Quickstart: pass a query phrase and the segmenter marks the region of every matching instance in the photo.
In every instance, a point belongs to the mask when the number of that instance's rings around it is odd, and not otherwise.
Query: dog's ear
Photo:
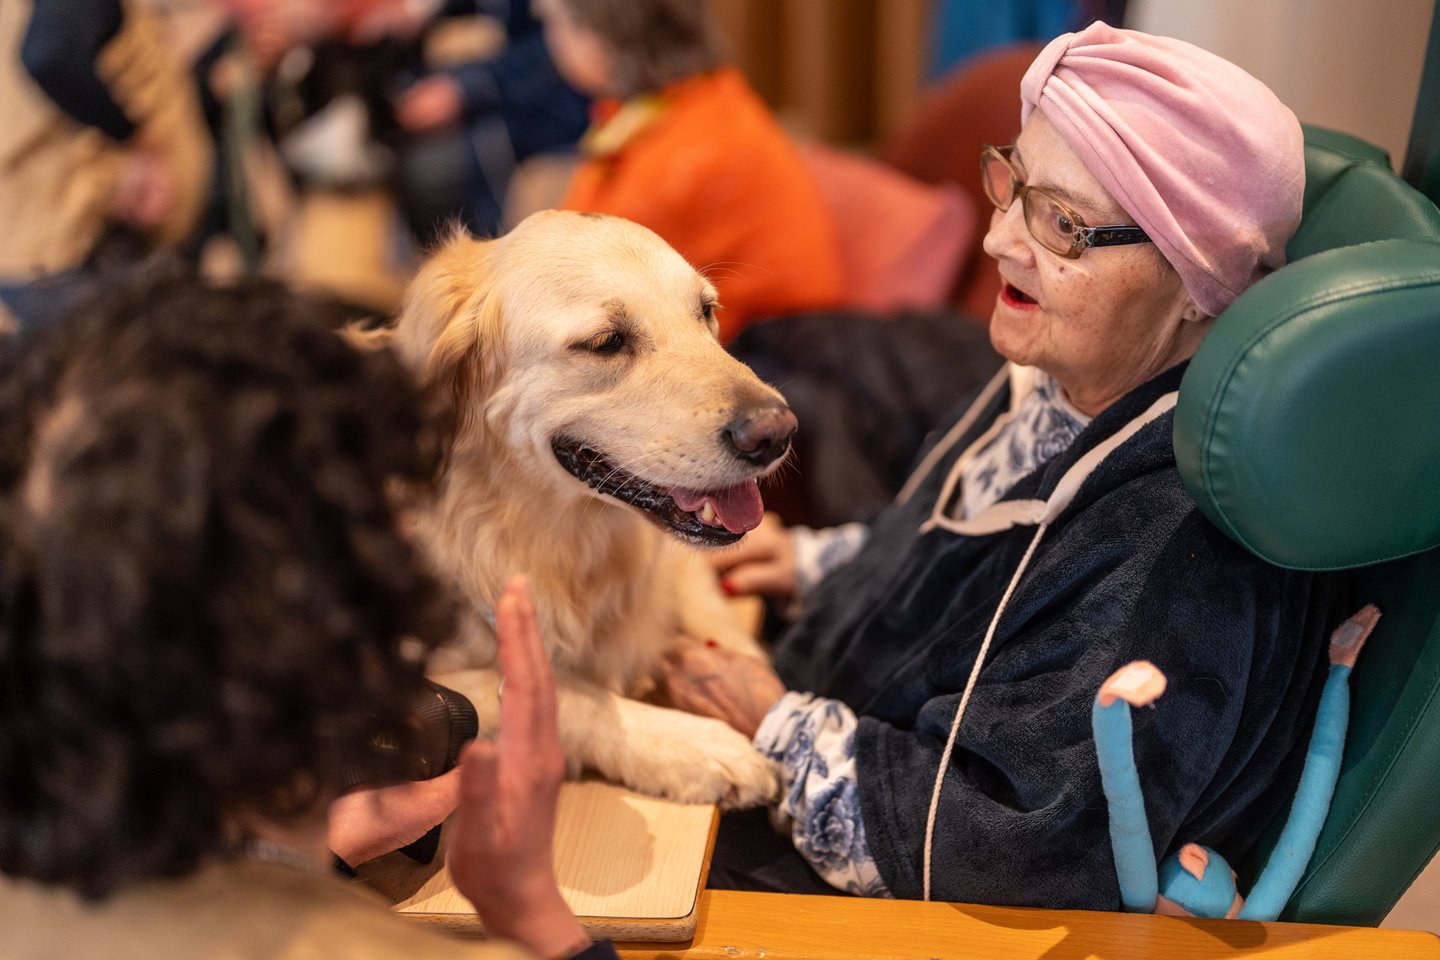
[[[407,289],[401,313],[388,342],[424,386],[449,399],[456,414],[457,433],[476,421],[480,413],[478,401],[501,361],[498,355],[499,308],[491,267],[497,241],[479,241],[459,229],[454,236],[429,257]]]
[[[389,344],[423,383],[429,385],[446,378],[457,366],[474,353],[493,328],[493,286],[490,262],[495,241],[479,241],[460,230],[429,257],[407,288],[401,312]]]

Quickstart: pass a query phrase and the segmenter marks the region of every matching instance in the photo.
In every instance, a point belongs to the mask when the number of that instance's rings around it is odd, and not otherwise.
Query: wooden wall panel
[[[915,103],[925,71],[933,0],[711,0],[713,15],[727,39],[735,61],[790,129],[800,134],[849,145],[865,145],[893,127]]]

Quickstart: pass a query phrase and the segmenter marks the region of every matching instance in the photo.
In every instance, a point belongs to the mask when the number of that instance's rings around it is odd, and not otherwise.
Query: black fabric
[[[618,954],[611,941],[607,940],[594,941],[584,949],[570,956],[566,960],[618,960]]]
[[[783,473],[776,481],[798,485],[784,508],[766,491],[788,522],[825,527],[871,516],[891,501],[902,485],[926,436],[957,404],[986,383],[1002,362],[989,343],[988,333],[969,318],[949,312],[910,312],[887,319],[864,313],[838,311],[797,314],[749,326],[731,343],[730,352],[785,395],[800,424],[791,461],[799,476]]]
[[[1135,717],[1135,751],[1158,854],[1195,840],[1240,861],[1294,790],[1325,671],[1325,637],[1347,612],[1343,580],[1270,567],[1218,533],[1199,513],[1181,486],[1171,446],[1172,417],[1167,412],[1104,461],[1045,535],[1006,609],[955,744],[936,824],[933,893],[936,899],[1037,906],[1118,909],[1119,899],[1090,723],[1091,702],[1105,677],[1132,659],[1151,659],[1169,676],[1170,686],[1155,708]],[[863,822],[882,877],[897,897],[920,897],[925,826],[936,769],[966,679],[998,603],[1036,530],[1028,526],[981,538],[920,531],[951,465],[969,442],[960,441],[907,504],[890,508],[873,522],[871,539],[858,557],[822,582],[805,615],[776,645],[776,666],[789,687],[841,699],[862,716],[856,745]],[[1006,499],[1044,498],[1078,458],[1179,385],[1180,367],[1145,385],[1100,414],[1067,451],[1018,483]],[[1009,402],[1004,389],[970,433],[977,436]]]
[[[708,889],[740,890],[798,894],[852,896],[831,886],[815,872],[796,851],[788,834],[780,834],[772,827],[767,810],[763,808],[728,812],[721,818],[707,878]]]
[[[124,19],[120,0],[34,0],[32,16],[22,44],[21,57],[24,67],[44,93],[59,107],[79,123],[96,128],[115,140],[125,141],[134,133],[135,127],[96,72],[96,60],[104,47],[118,33]]]

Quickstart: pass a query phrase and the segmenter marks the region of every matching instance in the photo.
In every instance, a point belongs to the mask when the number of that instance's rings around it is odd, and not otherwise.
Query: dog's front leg
[[[594,684],[576,680],[561,680],[557,686],[559,733],[571,775],[590,768],[609,780],[638,791],[683,802],[715,803],[727,809],[751,807],[770,803],[779,796],[778,769],[743,736],[722,722],[626,698]],[[432,679],[467,696],[476,707],[481,737],[493,737],[499,728],[499,673],[493,669],[473,669],[435,675]]]
[[[705,558],[692,549],[677,545],[676,553],[674,594],[677,598],[683,633],[695,639],[712,638],[728,649],[761,659],[767,659],[758,642],[744,627],[727,599],[719,589],[717,577]]]
[[[630,699],[587,682],[563,680],[558,688],[559,730],[567,758],[637,791],[684,802],[717,804],[731,810],[762,805],[777,800],[780,784],[778,767],[756,750],[748,739],[722,722]]]

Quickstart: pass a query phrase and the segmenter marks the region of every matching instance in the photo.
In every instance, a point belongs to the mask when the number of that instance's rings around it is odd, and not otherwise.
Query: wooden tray
[[[719,819],[714,806],[681,804],[649,797],[593,779],[565,784],[560,799],[555,848],[555,866],[563,895],[591,937],[634,942],[674,942],[693,938],[699,892],[704,886]],[[390,900],[400,914],[464,935],[483,934],[473,908],[455,889],[439,857],[433,865],[421,866],[395,852],[359,868],[361,880]]]

